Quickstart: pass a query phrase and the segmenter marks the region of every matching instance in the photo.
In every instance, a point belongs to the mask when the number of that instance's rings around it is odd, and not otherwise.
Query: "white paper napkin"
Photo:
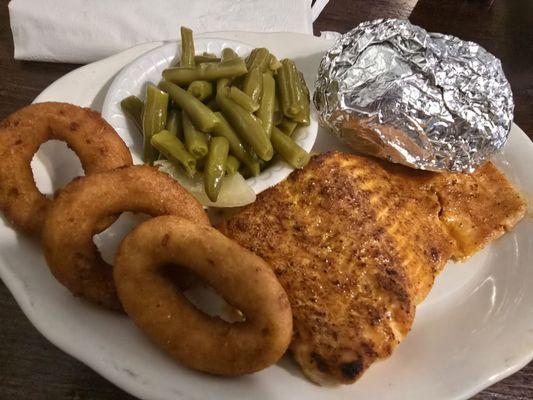
[[[15,59],[61,62],[86,63],[103,58],[139,43],[162,40],[171,40],[179,38],[179,26],[184,25],[190,27],[196,32],[207,32],[235,30],[261,32],[295,32],[312,34],[312,23],[328,0],[317,1],[319,7],[314,10],[314,16],[311,7],[311,0],[67,0],[12,0],[9,4],[9,10],[15,50],[14,55]]]

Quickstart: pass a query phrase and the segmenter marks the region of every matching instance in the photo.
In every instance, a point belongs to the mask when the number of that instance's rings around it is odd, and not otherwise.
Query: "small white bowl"
[[[142,164],[142,139],[139,131],[121,110],[120,101],[127,96],[134,95],[144,99],[145,88],[147,83],[157,84],[162,78],[161,72],[180,58],[180,42],[170,42],[140,56],[121,70],[114,79],[106,95],[102,110],[102,115],[113,127],[125,142],[131,151],[135,164]],[[283,180],[292,172],[293,168],[282,160],[278,160],[262,172],[259,176],[247,179],[247,182],[257,194]],[[197,53],[207,52],[219,55],[223,48],[233,48],[241,57],[249,54],[253,47],[244,43],[230,40],[213,38],[196,38],[195,47]],[[316,110],[311,105],[311,121],[309,126],[298,128],[293,137],[296,142],[307,151],[311,150],[316,139],[318,127]],[[312,88],[312,83],[307,82],[308,86]]]

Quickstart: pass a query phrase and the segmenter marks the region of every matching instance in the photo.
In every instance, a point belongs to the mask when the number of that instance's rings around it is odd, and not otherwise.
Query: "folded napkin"
[[[125,0],[12,0],[9,4],[10,19],[15,51],[14,55],[15,59],[79,63],[86,63],[103,58],[139,43],[153,41],[178,39],[180,25],[188,26],[196,32],[228,31],[232,30],[262,32],[295,32],[312,34],[312,22],[328,0],[319,0],[313,14],[310,0]]]

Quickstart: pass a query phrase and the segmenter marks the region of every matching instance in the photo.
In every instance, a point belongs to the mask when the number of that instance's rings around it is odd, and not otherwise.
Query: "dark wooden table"
[[[332,0],[315,24],[315,32],[330,30],[345,32],[364,20],[383,17],[409,18],[413,22],[429,30],[454,34],[464,39],[476,41],[501,58],[506,73],[512,85],[516,103],[515,120],[529,136],[533,137],[533,44],[533,1],[527,0],[403,0]],[[66,400],[103,400],[134,399],[82,364],[57,349],[39,334],[25,317],[4,285],[0,282],[0,400]],[[19,108],[30,103],[47,85],[78,66],[74,65],[14,61],[12,41],[6,0],[0,0],[0,119]],[[476,400],[498,399],[503,400],[533,399],[533,363],[518,372],[475,396]]]

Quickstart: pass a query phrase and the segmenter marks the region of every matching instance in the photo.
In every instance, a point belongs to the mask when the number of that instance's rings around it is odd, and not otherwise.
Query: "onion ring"
[[[114,276],[118,293],[126,312],[147,335],[174,358],[191,368],[217,375],[236,375],[250,373],[263,369],[279,360],[289,345],[292,334],[292,314],[287,295],[269,266],[265,261],[210,226],[196,224],[175,216],[164,216],[151,219],[138,226],[124,238],[115,259]],[[244,322],[231,323],[206,315],[192,305],[176,287],[174,283],[161,273],[161,269],[169,264],[187,268],[206,280],[223,297],[233,306],[241,310],[247,318]]]
[[[42,241],[46,260],[53,275],[75,295],[83,297],[92,302],[113,310],[123,310],[115,290],[112,274],[112,266],[104,261],[92,239],[97,222],[106,217],[126,211],[145,213],[154,216],[173,214],[178,215],[191,220],[198,224],[209,225],[209,220],[202,206],[184,189],[168,175],[148,166],[141,165],[121,168],[76,179],[59,191],[48,213],[43,229]]]
[[[48,102],[35,104],[23,108],[8,116],[0,125],[0,208],[11,223],[20,230],[36,235],[40,235],[47,210],[50,206],[51,200],[41,193],[35,184],[30,162],[42,143],[52,139],[62,140],[76,153],[80,160],[86,175],[133,164],[131,154],[125,144],[111,126],[98,113],[88,109],[65,103]],[[107,226],[113,220],[107,219]]]

